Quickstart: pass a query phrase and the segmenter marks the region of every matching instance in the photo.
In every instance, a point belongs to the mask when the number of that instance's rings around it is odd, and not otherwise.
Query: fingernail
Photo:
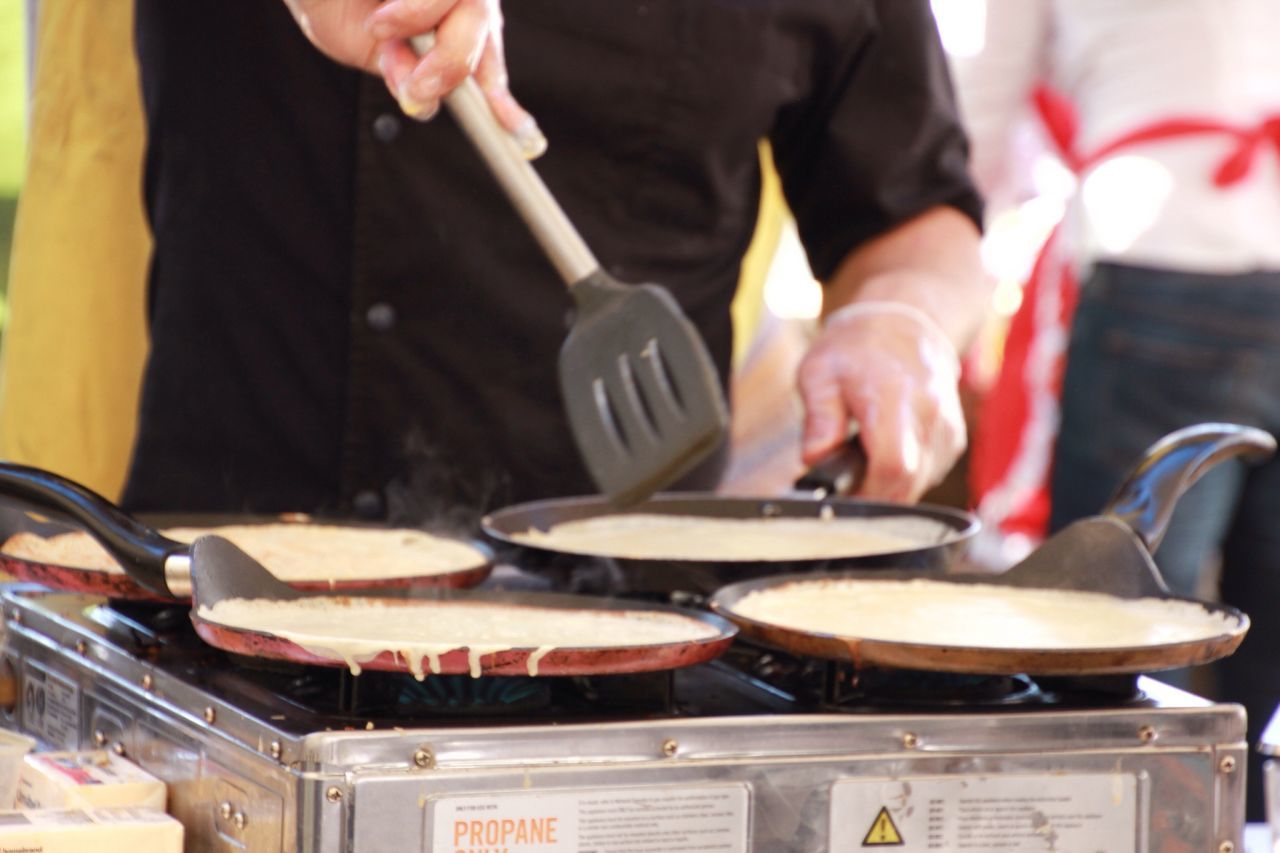
[[[418,101],[431,101],[439,98],[442,79],[440,75],[434,74],[411,82],[411,92]]]
[[[547,150],[548,141],[533,118],[529,115],[519,124],[514,132],[514,136],[523,155],[528,161],[538,158]]]
[[[378,19],[370,19],[368,23],[368,30],[370,35],[377,39],[389,39],[394,33],[394,27],[391,22]]]
[[[401,85],[397,99],[403,112],[410,117],[424,123],[434,117],[439,107],[439,102],[421,101],[414,97],[407,86]]]

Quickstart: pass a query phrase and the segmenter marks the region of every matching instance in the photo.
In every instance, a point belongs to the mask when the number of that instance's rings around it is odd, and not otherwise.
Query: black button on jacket
[[[356,501],[404,521],[592,489],[571,439],[557,391],[556,362],[571,299],[479,159],[445,113],[425,125],[403,118],[380,81],[331,62],[307,43],[278,0],[201,3],[137,0],[137,32],[148,132],[145,195],[156,240],[149,295],[152,348],[144,383],[139,435],[124,502],[133,510],[353,512]],[[769,138],[815,272],[824,277],[859,243],[927,207],[951,203],[977,218],[978,202],[965,173],[966,152],[927,0],[508,0],[504,7],[511,86],[551,141],[537,168],[604,265],[622,280],[666,284],[703,332],[723,374],[731,351],[729,305],[758,211],[757,139]],[[697,485],[715,481],[711,464]]]

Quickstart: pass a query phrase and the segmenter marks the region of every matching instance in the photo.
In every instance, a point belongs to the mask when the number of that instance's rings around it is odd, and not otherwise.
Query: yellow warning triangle
[[[862,847],[879,846],[901,846],[905,844],[886,807],[882,807],[873,822],[862,843]]]

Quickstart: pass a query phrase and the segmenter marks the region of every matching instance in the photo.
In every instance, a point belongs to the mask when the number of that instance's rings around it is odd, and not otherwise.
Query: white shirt
[[[1011,129],[1028,108],[1030,91],[1038,81],[1046,82],[1075,102],[1079,115],[1078,151],[1084,155],[1140,126],[1168,118],[1206,118],[1253,128],[1268,117],[1280,117],[1280,0],[987,0],[985,47],[979,56],[956,61],[956,80],[974,144],[974,174],[986,193],[999,197],[1009,178]],[[1223,189],[1213,184],[1213,173],[1235,145],[1228,137],[1215,135],[1135,144],[1090,167],[1068,215],[1081,262],[1100,258],[1201,272],[1237,272],[1263,268],[1280,270],[1280,151],[1270,142],[1260,148],[1247,178]]]

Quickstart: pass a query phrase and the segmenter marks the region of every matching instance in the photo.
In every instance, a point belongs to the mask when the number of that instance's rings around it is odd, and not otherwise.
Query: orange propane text
[[[544,844],[548,845],[557,843],[557,828],[558,818],[552,817],[534,818],[470,820],[455,820],[453,829],[455,853],[504,853],[508,845],[516,844],[527,845]]]

